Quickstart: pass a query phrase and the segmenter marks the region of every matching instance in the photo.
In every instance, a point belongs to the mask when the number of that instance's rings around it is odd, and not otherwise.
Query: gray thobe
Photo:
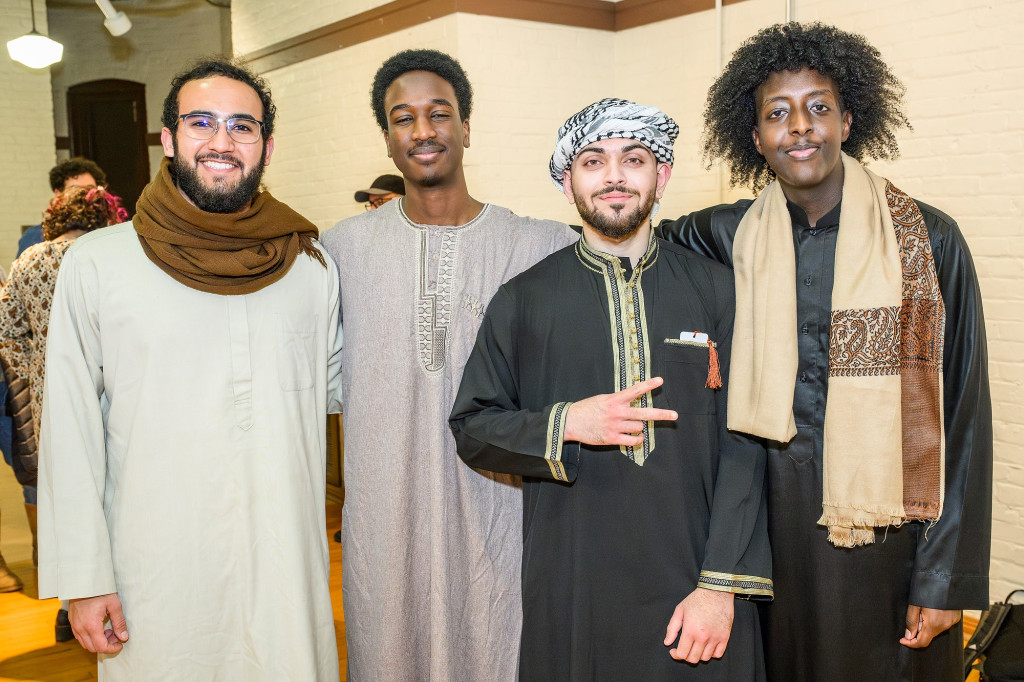
[[[578,237],[563,224],[520,217],[503,208],[488,204],[474,220],[460,226],[434,226],[411,223],[397,199],[376,210],[342,221],[322,238],[339,267],[345,334],[343,361],[346,501],[343,516],[343,576],[349,679],[359,681],[497,682],[515,679],[521,621],[522,498],[519,478],[473,470],[459,460],[447,420],[486,306],[500,284]]]

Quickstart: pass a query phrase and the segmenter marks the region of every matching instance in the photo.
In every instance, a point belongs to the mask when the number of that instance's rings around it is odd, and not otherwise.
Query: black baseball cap
[[[405,192],[404,179],[396,175],[390,174],[386,174],[376,178],[368,189],[356,191],[354,196],[356,202],[363,203],[368,201],[370,195],[380,195],[390,193],[394,193],[404,196]]]

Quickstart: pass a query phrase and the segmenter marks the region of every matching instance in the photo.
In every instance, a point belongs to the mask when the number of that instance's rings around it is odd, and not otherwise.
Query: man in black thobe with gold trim
[[[723,266],[653,237],[649,216],[670,175],[676,124],[659,110],[619,100],[601,100],[569,119],[559,132],[559,143],[551,163],[551,177],[580,211],[584,226],[580,243],[557,252],[501,287],[489,306],[450,418],[460,455],[471,467],[524,475],[523,629],[519,677],[524,680],[764,680],[759,626],[754,602],[773,596],[763,488],[765,453],[761,443],[727,432],[725,394],[734,311],[733,277]]]

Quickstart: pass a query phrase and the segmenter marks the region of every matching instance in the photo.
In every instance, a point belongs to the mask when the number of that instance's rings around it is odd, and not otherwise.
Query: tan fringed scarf
[[[316,226],[265,191],[258,193],[249,206],[241,212],[224,214],[206,212],[189,203],[178,190],[172,176],[170,160],[165,158],[156,177],[145,187],[139,200],[133,223],[145,253],[161,269],[180,283],[203,292],[225,295],[241,295],[255,292],[281,279],[289,270],[300,251],[327,266],[313,240],[319,235]]]
[[[829,379],[824,432],[823,513],[818,523],[829,527],[829,540],[837,546],[852,547],[874,542],[874,529],[911,520],[937,520],[941,513],[944,485],[944,436],[942,402],[942,365],[945,316],[926,227],[917,205],[905,194],[844,154],[843,201],[836,250],[829,346]],[[737,301],[728,402],[728,428],[784,443],[796,436],[792,407],[798,361],[794,249],[792,223],[781,187],[776,180],[763,191],[747,211],[738,227],[733,248]]]

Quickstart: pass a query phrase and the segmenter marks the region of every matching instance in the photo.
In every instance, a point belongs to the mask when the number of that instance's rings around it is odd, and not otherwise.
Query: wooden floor
[[[0,548],[10,568],[27,584],[24,592],[0,594],[0,682],[80,682],[97,680],[96,656],[84,651],[75,640],[59,644],[54,641],[54,622],[59,605],[57,600],[38,601],[36,580],[31,561],[31,538],[24,512],[21,490],[13,477],[12,470],[0,461]],[[341,504],[327,503],[327,529],[331,558],[331,574],[330,585],[336,628],[342,682],[346,680],[346,656],[345,627],[342,609],[341,564],[341,545],[333,541],[333,534],[341,525]],[[968,637],[977,623],[977,615],[966,615],[965,620],[965,633]],[[977,673],[973,673],[967,682],[977,682]]]
[[[8,565],[25,583],[25,592],[0,594],[0,682],[80,682],[97,680],[96,656],[87,652],[74,640],[58,644],[54,638],[54,624],[60,601],[54,599],[39,601],[35,574],[31,561],[31,538],[24,511],[22,494],[10,468],[0,461],[0,548]],[[327,529],[331,558],[331,574],[330,585],[335,621],[342,682],[346,679],[346,648],[342,601],[341,572],[341,545],[332,539],[341,522],[341,504],[327,503]]]

